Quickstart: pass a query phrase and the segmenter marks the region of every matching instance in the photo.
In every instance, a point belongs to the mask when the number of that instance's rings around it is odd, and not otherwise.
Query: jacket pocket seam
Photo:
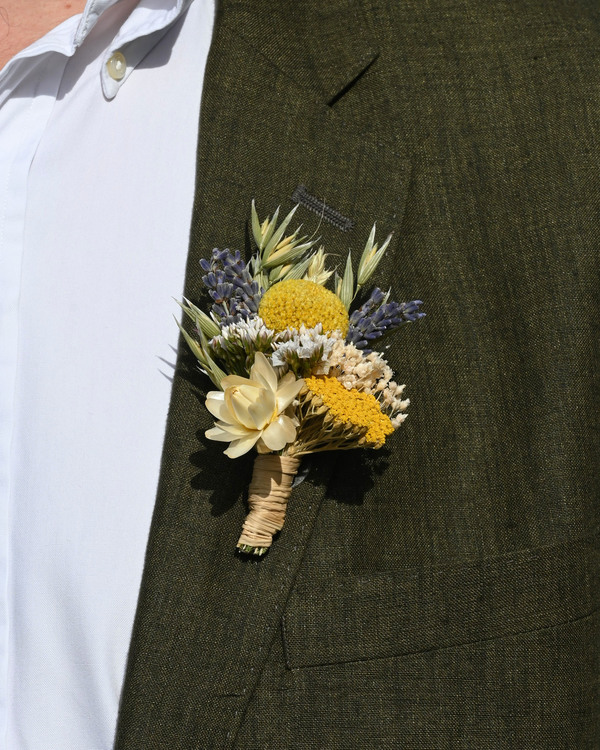
[[[596,533],[511,556],[502,556],[478,561],[472,565],[414,569],[399,576],[389,575],[354,579],[341,584],[336,580],[324,581],[310,589],[305,582],[291,594],[282,621],[286,666],[291,669],[325,664],[368,660],[428,651],[508,637],[576,621],[595,613],[598,602],[595,582],[600,559]]]
[[[360,658],[333,660],[295,666],[291,664],[289,659],[284,635],[284,651],[286,667],[289,671],[302,671],[306,669],[317,669],[321,667],[328,667],[387,660],[443,651],[490,642],[497,642],[503,640],[522,636],[553,629],[559,627],[576,623],[594,617],[600,608],[596,607],[588,613],[564,620],[557,621],[543,626],[535,627],[479,639],[463,641],[445,645],[422,648],[414,650],[402,651],[381,656],[369,656]],[[285,631],[285,615],[282,619],[282,631]]]

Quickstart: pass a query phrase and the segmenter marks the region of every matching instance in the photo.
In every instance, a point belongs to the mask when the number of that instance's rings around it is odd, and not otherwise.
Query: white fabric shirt
[[[118,705],[156,491],[178,330],[173,319],[182,292],[194,187],[197,128],[204,69],[212,32],[215,0],[116,0],[89,0],[83,14],[74,16],[15,57],[0,74],[0,747],[10,750],[109,750],[113,745]],[[116,49],[126,56],[126,73],[120,81],[110,77],[106,63]]]

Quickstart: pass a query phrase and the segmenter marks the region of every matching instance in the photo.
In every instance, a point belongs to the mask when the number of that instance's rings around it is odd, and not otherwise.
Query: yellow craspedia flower
[[[324,332],[330,332],[337,329],[341,330],[343,335],[347,334],[349,323],[348,313],[342,301],[333,293],[317,283],[303,279],[291,279],[276,283],[265,292],[259,306],[259,314],[267,326],[277,332],[283,331],[288,327],[299,329],[301,325],[312,328],[321,322]]]
[[[356,427],[368,428],[365,437],[367,444],[371,447],[378,448],[383,445],[387,436],[395,431],[389,417],[381,411],[378,401],[373,395],[361,392],[355,389],[346,389],[342,383],[335,377],[326,376],[324,377],[311,377],[305,378],[305,383],[309,390],[320,397],[331,415],[337,420]]]

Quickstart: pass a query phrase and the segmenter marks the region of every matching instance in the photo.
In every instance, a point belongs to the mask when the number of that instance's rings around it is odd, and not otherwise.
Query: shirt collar
[[[187,9],[193,0],[140,0],[117,33],[105,53],[101,70],[101,81],[104,94],[108,99],[112,99],[137,65],[159,41],[169,28]],[[117,50],[125,56],[126,68],[124,77],[119,82],[110,77],[107,66],[108,60]],[[120,0],[91,0],[91,13],[96,14],[95,6],[105,6],[103,10]]]
[[[121,0],[87,0],[87,2],[74,35],[73,40],[74,49],[78,47],[88,35],[104,11],[116,4]]]
[[[103,55],[100,78],[104,95],[109,99],[113,98],[139,62],[147,55],[168,29],[187,9],[193,0],[139,0],[130,14],[116,31],[115,36]],[[68,19],[13,57],[1,72],[0,80],[5,80],[12,73],[15,66],[28,58],[34,58],[50,52],[56,52],[67,57],[72,57],[90,33],[103,13],[124,0],[88,0],[82,14],[76,15]],[[126,71],[122,79],[117,81],[110,77],[106,63],[116,51],[122,52],[126,60]]]

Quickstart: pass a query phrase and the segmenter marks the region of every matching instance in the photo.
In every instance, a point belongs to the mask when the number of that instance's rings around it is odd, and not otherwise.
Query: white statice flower
[[[205,434],[209,439],[231,443],[224,453],[231,458],[241,456],[255,446],[260,453],[279,451],[295,440],[298,423],[296,419],[287,412],[304,384],[303,379],[297,379],[293,373],[288,373],[280,379],[264,354],[258,351],[248,379],[233,374],[226,376],[221,382],[222,391],[212,391],[207,394],[206,407],[218,420]]]
[[[245,320],[238,321],[222,327],[221,333],[210,340],[209,345],[217,358],[224,363],[226,371],[242,376],[248,373],[254,360],[255,352],[260,351],[270,353],[274,331],[266,326],[262,318],[258,315],[254,315]]]
[[[303,325],[299,329],[289,328],[276,336],[272,343],[273,351],[271,359],[273,366],[288,369],[289,368],[295,371],[301,370],[306,374],[327,374],[329,367],[328,360],[333,347],[340,334],[336,331],[329,335],[324,335],[322,323],[312,328],[308,328]]]
[[[274,331],[268,328],[260,316],[256,315],[250,317],[246,320],[238,321],[222,327],[219,335],[210,340],[210,345],[225,345],[225,342],[236,342],[252,344],[258,340],[274,336]]]

